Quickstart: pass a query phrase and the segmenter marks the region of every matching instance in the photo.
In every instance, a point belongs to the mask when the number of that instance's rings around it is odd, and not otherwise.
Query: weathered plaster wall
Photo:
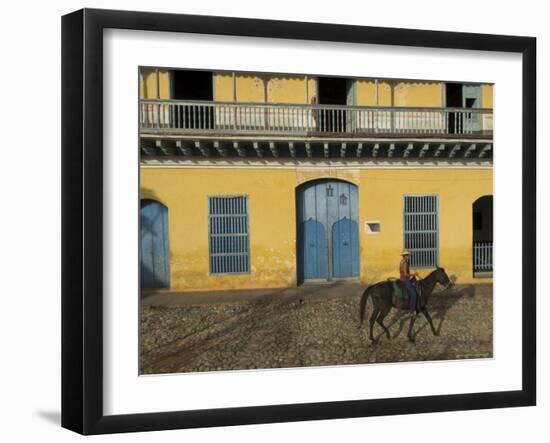
[[[360,280],[365,283],[396,276],[399,254],[403,247],[403,218],[402,205],[404,194],[437,194],[439,198],[439,225],[440,265],[456,276],[458,283],[490,281],[472,278],[472,204],[478,197],[493,194],[493,171],[489,169],[343,169],[336,168],[264,169],[227,168],[169,169],[147,167],[141,170],[141,198],[153,198],[168,206],[171,256],[171,284],[173,290],[206,290],[240,288],[289,287],[296,285],[296,240],[295,189],[301,183],[320,178],[337,178],[357,184],[359,188],[359,206]],[[251,274],[215,276],[210,275],[208,266],[207,197],[211,195],[237,195],[249,195],[249,212],[251,259]],[[381,233],[366,233],[365,221],[377,221],[381,223]],[[428,271],[420,270],[421,276]]]

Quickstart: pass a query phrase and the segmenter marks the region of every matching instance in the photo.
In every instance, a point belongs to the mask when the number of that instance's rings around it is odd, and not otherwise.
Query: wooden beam
[[[258,157],[260,158],[263,157],[263,152],[262,148],[259,144],[258,142],[253,142],[253,147],[256,152]]]
[[[380,146],[377,142],[376,144],[374,144],[372,151],[372,155],[373,157],[377,157],[378,155],[378,153]]]
[[[409,157],[409,156],[412,151],[414,147],[414,145],[413,143],[409,143],[403,154],[404,159],[405,158]]]
[[[274,142],[269,142],[269,147],[273,156],[274,157],[278,158],[279,157],[279,153],[277,148]]]
[[[429,149],[429,143],[425,143],[421,149],[419,153],[419,158],[423,158],[427,153]]]
[[[454,158],[456,154],[461,148],[461,144],[458,144],[458,143],[454,145],[450,153],[449,154],[449,158]]]
[[[239,144],[240,143],[235,141],[234,143],[233,141],[233,147],[237,152],[239,157],[245,157],[246,155],[246,150]]]
[[[214,141],[213,145],[216,150],[219,154],[220,156],[225,157],[227,156],[227,149],[221,145],[219,141]]]
[[[323,145],[324,149],[324,156],[325,158],[329,158],[329,145],[328,143],[324,143]]]
[[[160,140],[156,140],[155,143],[156,148],[160,149],[164,155],[169,156],[167,155],[171,155],[171,153],[167,145],[166,141]]]
[[[204,157],[209,157],[210,155],[210,149],[206,146],[200,141],[195,141],[194,144],[197,149],[199,149],[199,150]]]
[[[356,155],[358,158],[362,156],[363,147],[363,143],[359,143],[358,142],[357,147]]]
[[[492,144],[486,144],[481,150],[478,156],[478,158],[483,158],[487,152],[491,151],[492,149]]]
[[[436,150],[434,154],[434,157],[438,157],[442,154],[445,149],[445,144],[441,143]]]
[[[388,157],[392,158],[395,150],[395,143],[391,143],[388,149]]]
[[[346,149],[347,145],[346,143],[342,143],[341,146],[340,153],[340,157],[344,158],[346,155]]]
[[[294,158],[296,157],[296,152],[294,144],[294,142],[288,142],[288,146],[291,157]]]
[[[188,146],[188,144],[181,140],[177,140],[176,142],[176,146],[180,154],[187,156],[192,156],[192,150],[190,146]]]
[[[312,151],[311,144],[308,142],[306,142],[305,145],[307,157],[310,158],[312,157]]]
[[[476,144],[474,143],[475,144],[471,144],[466,150],[464,154],[464,158],[466,158],[470,157],[476,149]]]
[[[153,153],[150,148],[145,146],[141,146],[140,149],[142,155],[146,155],[146,156],[150,155],[154,155],[154,151]]]

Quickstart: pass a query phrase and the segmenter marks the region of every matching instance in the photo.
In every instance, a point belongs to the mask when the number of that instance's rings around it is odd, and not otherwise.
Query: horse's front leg
[[[373,330],[374,324],[378,315],[380,311],[378,307],[375,305],[369,321],[369,335],[370,339],[374,344],[376,341],[373,334]]]
[[[408,334],[407,334],[409,341],[414,343],[415,340],[413,334],[412,335],[414,324],[416,319],[416,315],[412,314],[409,326]]]
[[[428,322],[431,328],[432,332],[434,336],[438,336],[439,334],[437,330],[435,328],[431,317],[427,310],[428,309],[424,306],[425,307],[421,307],[421,310]]]

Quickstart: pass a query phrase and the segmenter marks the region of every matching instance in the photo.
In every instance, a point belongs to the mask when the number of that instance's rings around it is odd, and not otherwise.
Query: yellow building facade
[[[212,92],[212,100],[222,102],[261,103],[273,103],[308,104],[317,94],[317,76],[308,75],[270,74],[219,72],[211,72]],[[445,82],[432,81],[395,80],[379,79],[359,79],[353,79],[353,99],[350,104],[361,106],[441,107],[446,106]],[[140,99],[170,99],[173,91],[172,86],[174,82],[170,70],[156,68],[142,69],[140,76]],[[487,109],[493,109],[493,84],[479,84],[481,92],[479,107]]]
[[[141,242],[148,266],[165,275],[158,282],[153,275],[142,287],[167,287],[175,291],[222,290],[252,288],[282,288],[340,278],[355,279],[365,284],[397,276],[401,250],[405,248],[428,252],[417,270],[423,276],[436,266],[441,266],[460,283],[490,282],[492,273],[492,218],[493,171],[492,162],[492,115],[493,85],[462,84],[449,86],[442,82],[377,79],[324,79],[307,75],[210,72],[203,83],[202,99],[186,98],[185,87],[174,85],[194,77],[177,78],[170,70],[151,68],[140,71],[142,112],[157,113],[155,118],[142,116],[140,138],[141,159],[140,196],[142,202],[162,208],[162,222],[152,229],[163,234],[162,246],[151,246],[156,234],[146,233]],[[215,223],[230,223],[242,221],[238,232],[226,227],[217,232]],[[222,261],[229,257],[221,272],[215,270],[215,255]],[[337,203],[333,222],[328,221],[332,199]],[[328,257],[311,258],[310,246]],[[242,205],[221,215],[217,212],[232,204]],[[230,245],[218,252],[218,238]],[[153,206],[143,210],[146,217],[154,213]],[[231,268],[233,258],[245,265]],[[424,206],[410,206],[416,197]],[[228,103],[227,107],[216,107],[215,103]],[[165,256],[159,263],[155,254]]]

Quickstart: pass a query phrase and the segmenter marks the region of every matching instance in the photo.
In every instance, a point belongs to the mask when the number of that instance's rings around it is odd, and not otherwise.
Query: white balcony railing
[[[401,134],[422,135],[492,135],[492,109],[382,107],[271,104],[211,102],[171,100],[140,100],[140,125],[142,131],[186,133],[246,133],[290,135],[298,135],[322,133],[343,134],[376,134],[397,135]]]

